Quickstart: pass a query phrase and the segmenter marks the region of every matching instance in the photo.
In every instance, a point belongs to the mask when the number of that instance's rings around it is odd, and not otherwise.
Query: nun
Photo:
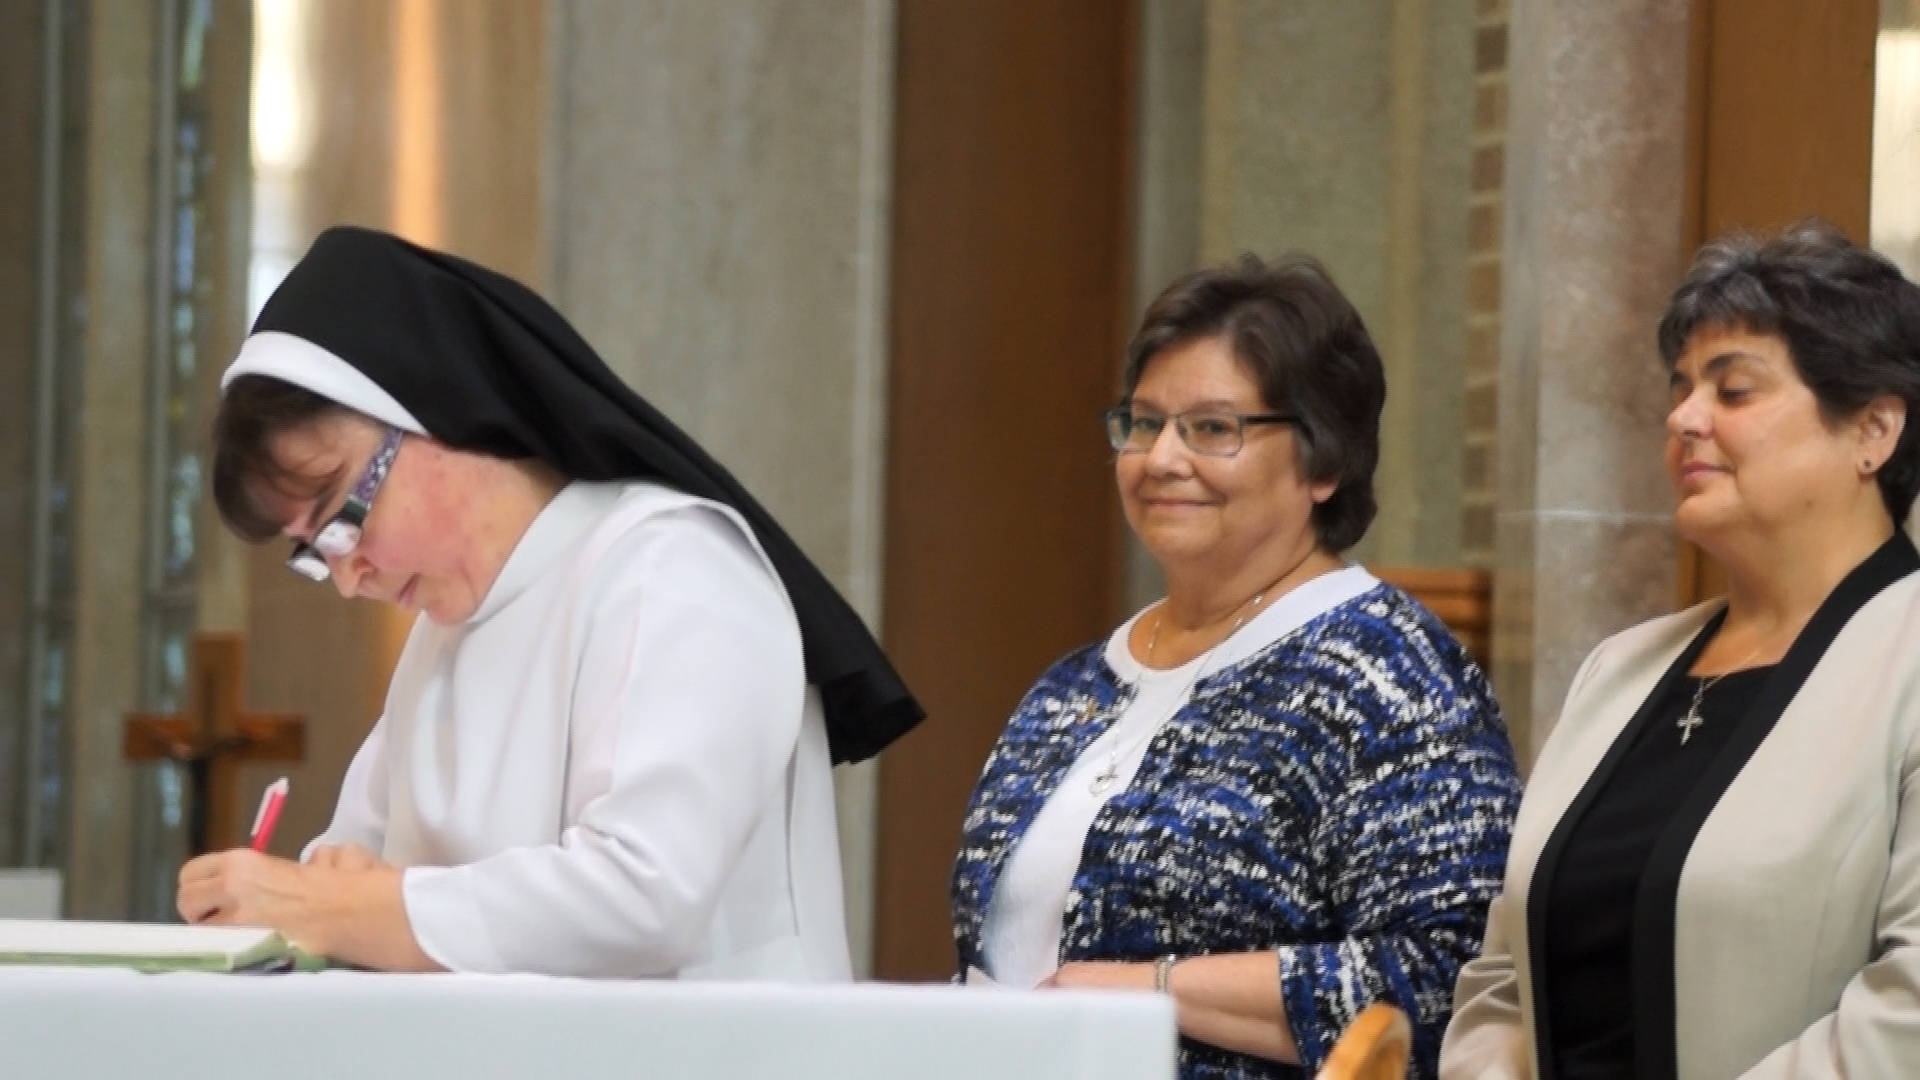
[[[324,231],[268,301],[228,372],[213,429],[212,488],[223,520],[248,541],[288,540],[291,571],[417,613],[376,723],[347,770],[331,825],[293,862],[242,849],[199,856],[181,868],[177,904],[187,922],[268,926],[339,962],[382,970],[816,981],[850,978],[830,766],[873,756],[923,715],[858,617],[773,519],[722,466],[620,381],[559,314],[526,287],[480,266],[376,231],[343,227]]]

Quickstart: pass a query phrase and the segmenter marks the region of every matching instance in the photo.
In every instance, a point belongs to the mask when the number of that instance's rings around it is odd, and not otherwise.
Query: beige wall
[[[698,439],[759,497],[871,625],[879,622],[880,537],[893,28],[893,0],[827,0],[802,5],[752,1],[580,0],[556,7],[548,211],[552,297],[619,374]],[[865,971],[870,942],[873,844],[873,765],[838,770],[844,868],[857,967]]]
[[[1298,249],[1320,257],[1362,313],[1384,358],[1389,386],[1377,480],[1381,516],[1354,555],[1373,564],[1455,566],[1466,561],[1463,541],[1470,167],[1473,150],[1475,15],[1472,5],[1424,0],[1311,4],[1288,0],[1175,0],[1143,6],[1135,297],[1141,307],[1177,274],[1248,251],[1267,256]],[[1130,568],[1130,599],[1142,604],[1159,592],[1155,568],[1136,552]]]
[[[1283,0],[1214,0],[1206,5],[1200,256],[1211,263],[1248,250],[1267,255],[1295,248],[1320,256],[1365,318],[1386,363],[1388,388],[1377,483],[1381,516],[1355,555],[1369,563],[1452,566],[1461,560],[1461,495],[1469,168],[1473,91],[1473,12],[1468,5],[1440,0],[1357,0],[1336,5]]]
[[[295,257],[326,224],[351,223],[380,227],[476,259],[539,287],[546,262],[540,203],[547,73],[546,5],[520,0],[308,0],[291,8],[304,30],[293,53],[272,60],[293,65],[312,140],[291,167],[265,168],[255,217],[258,239],[268,259]],[[329,819],[344,769],[380,711],[388,678],[409,624],[404,617],[371,601],[343,602],[331,588],[308,583],[285,570],[281,545],[269,544],[252,552],[247,562],[250,705],[305,714],[308,758],[291,772],[293,790],[274,848],[294,855]],[[288,769],[263,765],[246,769],[240,796],[249,809],[264,785]]]

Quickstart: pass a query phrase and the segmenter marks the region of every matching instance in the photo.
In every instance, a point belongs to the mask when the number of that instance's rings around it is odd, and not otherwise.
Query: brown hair
[[[1767,241],[1747,233],[1730,233],[1703,245],[1673,297],[1656,333],[1662,361],[1670,371],[1691,338],[1702,329],[1733,329],[1781,338],[1798,376],[1809,387],[1829,425],[1852,415],[1881,396],[1896,396],[1906,404],[1908,418],[1892,455],[1875,475],[1883,503],[1896,523],[1904,521],[1920,487],[1920,291],[1888,258],[1854,244],[1832,224],[1810,219]]]
[[[317,476],[292,469],[273,455],[272,442],[282,434],[348,410],[327,398],[290,383],[266,376],[245,375],[235,378],[223,395],[212,426],[212,489],[217,510],[230,529],[245,540],[259,544],[278,535],[287,524],[261,496],[268,491],[294,498],[311,498],[339,479],[337,475]]]
[[[1382,362],[1358,313],[1316,258],[1291,252],[1268,264],[1250,253],[1225,266],[1198,271],[1176,280],[1151,303],[1126,351],[1125,392],[1129,399],[1149,362],[1168,348],[1201,338],[1223,337],[1258,386],[1267,408],[1293,414],[1305,471],[1314,482],[1337,481],[1335,493],[1312,509],[1312,523],[1319,543],[1330,552],[1343,552],[1361,539],[1377,513],[1372,477],[1379,457],[1379,422],[1386,391]]]

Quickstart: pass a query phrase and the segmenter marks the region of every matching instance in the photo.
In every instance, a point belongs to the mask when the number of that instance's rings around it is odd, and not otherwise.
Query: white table
[[[402,976],[344,972],[256,976],[190,974],[142,975],[120,970],[0,968],[0,1074],[9,1077],[190,1077],[208,1080],[372,1079],[377,1077],[694,1078],[770,1077],[830,1080],[1038,1080],[1171,1080],[1175,1043],[1171,1002],[1157,995],[1128,993],[1017,992],[938,986],[859,985],[809,986],[733,983],[603,982],[523,976]]]

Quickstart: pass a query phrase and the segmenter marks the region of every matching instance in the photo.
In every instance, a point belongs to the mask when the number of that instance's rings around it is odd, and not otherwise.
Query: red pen
[[[289,778],[283,777],[269,785],[265,790],[252,827],[250,846],[254,851],[264,851],[270,842],[289,789]]]

